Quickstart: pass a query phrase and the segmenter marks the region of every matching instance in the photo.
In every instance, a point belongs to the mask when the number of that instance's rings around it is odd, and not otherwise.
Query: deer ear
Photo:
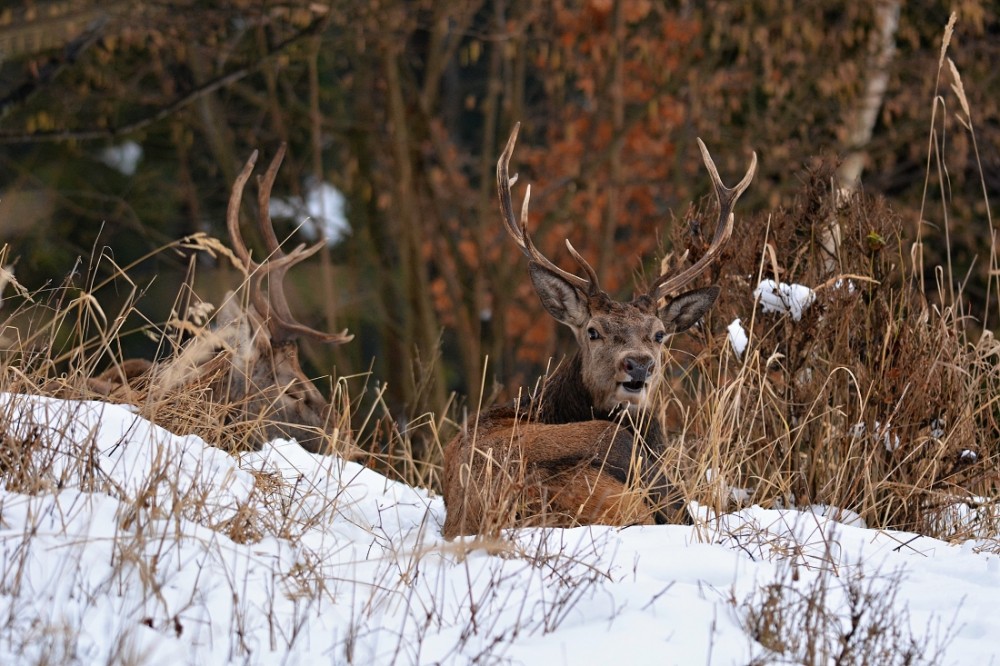
[[[590,315],[589,309],[585,295],[563,278],[532,260],[529,264],[529,273],[534,286],[543,306],[551,316],[561,323],[574,327],[584,326]]]
[[[681,332],[689,328],[704,316],[707,311],[713,306],[720,293],[720,287],[712,286],[683,293],[669,301],[659,312],[659,316],[669,334]]]

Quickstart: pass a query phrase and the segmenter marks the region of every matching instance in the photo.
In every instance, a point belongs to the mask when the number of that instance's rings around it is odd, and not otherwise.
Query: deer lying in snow
[[[300,324],[291,313],[284,290],[284,279],[288,269],[315,254],[322,246],[322,241],[308,248],[302,244],[286,254],[279,246],[269,214],[270,193],[285,151],[283,144],[262,178],[258,177],[258,227],[266,245],[267,255],[259,262],[253,260],[240,230],[239,215],[244,187],[255,165],[258,152],[252,154],[233,185],[227,211],[227,229],[234,252],[246,277],[246,292],[228,292],[212,326],[201,329],[173,358],[156,364],[131,360],[108,370],[93,385],[113,399],[135,401],[135,387],[142,385],[148,399],[166,396],[189,387],[206,388],[208,399],[224,407],[226,422],[261,423],[263,428],[250,429],[254,446],[277,437],[294,438],[310,452],[355,452],[351,446],[349,423],[304,374],[298,359],[297,340],[302,337],[337,345],[353,339],[346,331],[330,334]]]
[[[514,216],[508,167],[520,125],[516,125],[497,164],[497,180],[503,224],[527,258],[533,285],[547,313],[573,330],[579,348],[573,357],[544,379],[535,395],[479,413],[476,423],[446,445],[443,487],[446,512],[443,536],[490,533],[510,525],[635,524],[667,521],[684,511],[672,494],[660,464],[668,444],[649,408],[662,373],[664,342],[669,336],[690,328],[711,308],[720,293],[717,285],[670,296],[693,281],[714,261],[733,231],[733,205],[750,184],[756,169],[755,153],[745,177],[732,189],[725,187],[703,142],[697,140],[721,207],[712,245],[696,263],[677,275],[661,275],[646,292],[626,302],[614,300],[600,288],[595,271],[567,240],[567,248],[587,277],[563,271],[541,254],[533,244],[526,228],[530,186],[525,195],[519,225]]]

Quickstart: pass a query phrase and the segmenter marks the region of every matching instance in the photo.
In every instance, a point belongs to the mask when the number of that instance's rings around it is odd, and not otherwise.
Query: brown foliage
[[[710,442],[697,441],[703,465],[729,459],[734,465],[729,483],[755,490],[755,502],[801,505],[812,502],[855,509],[871,524],[929,531],[940,518],[933,507],[950,505],[956,497],[991,496],[996,488],[998,413],[990,397],[1000,392],[999,347],[990,335],[973,342],[959,307],[933,308],[915,285],[906,265],[910,244],[902,234],[902,220],[883,199],[860,194],[834,208],[829,190],[829,168],[808,173],[802,192],[791,207],[742,221],[744,236],[720,269],[723,293],[709,329],[719,331],[738,316],[752,341],[742,356],[735,355],[723,334],[710,335],[707,346],[700,350],[679,390],[702,407],[685,425]],[[816,299],[797,322],[790,314],[764,313],[752,292],[760,279],[815,286]],[[814,238],[832,214],[843,235],[838,275],[825,280],[823,258]],[[677,233],[674,241],[697,251],[699,237]],[[687,220],[697,223],[702,211],[692,211]]]

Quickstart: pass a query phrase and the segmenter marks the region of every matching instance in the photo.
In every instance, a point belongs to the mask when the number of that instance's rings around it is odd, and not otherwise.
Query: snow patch
[[[101,162],[127,176],[131,176],[136,173],[138,165],[144,154],[141,145],[134,141],[129,140],[121,144],[106,147],[100,152],[98,158]]]
[[[799,321],[806,310],[812,305],[816,298],[815,292],[808,287],[797,284],[788,284],[768,279],[763,279],[754,290],[754,297],[759,299],[763,313],[775,312],[781,314],[790,314],[795,321]]]
[[[741,357],[745,350],[748,344],[748,336],[741,323],[741,319],[737,318],[728,325],[728,338],[732,348],[737,357]]]
[[[273,217],[299,220],[303,234],[310,240],[317,240],[320,236],[331,246],[335,245],[351,232],[346,215],[346,200],[343,194],[331,184],[310,179],[305,186],[305,193],[303,197],[274,198],[271,203],[271,213]]]
[[[803,511],[753,508],[717,515],[707,507],[691,506],[697,524],[511,530],[504,539],[479,546],[472,538],[448,542],[440,534],[445,512],[441,498],[350,462],[306,452],[294,442],[277,440],[237,459],[194,437],[177,437],[117,405],[52,400],[28,395],[0,395],[5,443],[36,442],[33,454],[48,463],[28,494],[0,486],[0,615],[0,663],[289,664],[324,663],[598,663],[621,660],[623,644],[629,646],[629,664],[694,663],[737,664],[771,662],[732,604],[775,580],[780,567],[792,563],[804,590],[821,575],[864,568],[864,572],[902,572],[892,592],[894,608],[908,611],[912,630],[940,636],[941,627],[954,626],[941,663],[982,664],[994,657],[1000,624],[994,601],[1000,594],[1000,569],[995,546],[970,542],[959,546],[905,532],[866,529],[854,513],[822,506]],[[823,613],[850,622],[850,609],[841,593],[824,597]],[[983,511],[965,504],[952,519],[965,526],[993,523]],[[205,499],[210,510],[171,513],[172,507],[189,505],[192,495]],[[264,524],[257,537],[245,526]]]

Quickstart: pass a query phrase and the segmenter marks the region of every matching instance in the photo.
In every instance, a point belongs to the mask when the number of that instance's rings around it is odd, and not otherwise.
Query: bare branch
[[[203,97],[238,81],[255,72],[266,62],[279,55],[302,39],[324,31],[332,15],[328,12],[278,45],[274,49],[253,63],[217,77],[209,81],[149,115],[117,127],[111,127],[74,130],[62,130],[42,131],[28,134],[21,132],[0,132],[0,144],[55,142],[74,140],[87,140],[112,139],[133,134],[169,117]]]

